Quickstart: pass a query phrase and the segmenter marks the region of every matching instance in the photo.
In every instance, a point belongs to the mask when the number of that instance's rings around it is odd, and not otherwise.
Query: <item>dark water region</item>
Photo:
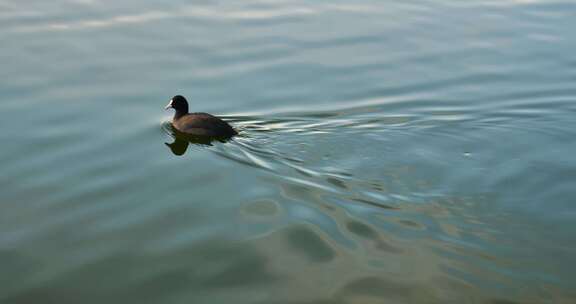
[[[576,1],[503,0],[323,1],[298,0],[220,1],[120,1],[86,0],[26,1],[0,0],[0,246],[0,303],[472,303],[576,303],[576,189],[576,53]],[[163,107],[171,96],[185,94],[194,110],[221,115],[241,132],[230,141],[205,141],[175,136]]]

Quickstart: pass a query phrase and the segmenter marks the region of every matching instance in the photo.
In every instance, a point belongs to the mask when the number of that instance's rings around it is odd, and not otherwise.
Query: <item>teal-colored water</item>
[[[439,303],[576,303],[576,159],[576,20],[575,1],[504,0],[318,1],[305,0],[213,1],[131,1],[77,0],[33,1],[0,0],[0,297],[0,303]],[[206,145],[176,143],[176,156],[166,144],[173,142],[164,105],[175,94],[187,95],[193,110],[221,115],[242,132],[233,141]]]

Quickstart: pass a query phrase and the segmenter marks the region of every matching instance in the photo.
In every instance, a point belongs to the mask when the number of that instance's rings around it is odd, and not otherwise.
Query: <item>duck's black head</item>
[[[167,109],[172,108],[176,110],[176,115],[183,115],[188,114],[189,109],[187,100],[184,97],[180,95],[176,95],[171,99],[169,103],[166,107],[166,111]]]

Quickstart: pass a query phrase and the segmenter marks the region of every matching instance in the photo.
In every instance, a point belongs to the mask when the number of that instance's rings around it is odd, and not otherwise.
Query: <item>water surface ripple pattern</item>
[[[576,35],[576,4],[572,1],[507,0],[315,1],[308,0],[202,1],[140,1],[76,0],[30,1],[0,0],[0,131],[0,223],[0,303],[492,303],[575,303],[576,211],[576,162],[570,153],[576,150]],[[238,128],[241,134],[228,142],[184,143],[172,135],[164,105],[176,93],[188,97],[192,110],[218,114]]]

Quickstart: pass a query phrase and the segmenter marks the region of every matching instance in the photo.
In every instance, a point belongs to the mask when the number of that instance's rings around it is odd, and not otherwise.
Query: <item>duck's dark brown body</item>
[[[173,119],[172,124],[176,130],[182,133],[197,136],[220,137],[218,138],[232,137],[238,133],[227,123],[219,118],[207,113],[188,113],[188,102],[183,96],[177,95],[172,98],[166,109],[170,108],[174,108],[176,112]]]
[[[228,123],[208,113],[190,113],[179,117],[176,115],[172,122],[173,126],[180,132],[195,135],[217,137],[230,137],[238,134]]]

